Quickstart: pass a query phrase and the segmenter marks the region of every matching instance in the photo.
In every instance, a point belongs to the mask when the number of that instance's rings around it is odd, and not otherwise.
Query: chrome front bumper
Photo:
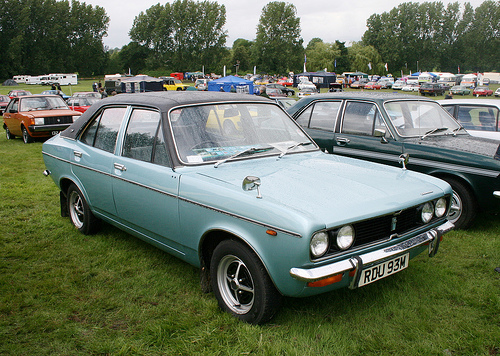
[[[290,268],[290,275],[295,279],[306,282],[314,282],[331,276],[349,271],[356,270],[355,277],[351,286],[357,285],[357,280],[363,266],[383,261],[393,256],[399,255],[412,249],[421,246],[425,244],[429,244],[429,256],[431,257],[435,255],[438,249],[441,236],[455,227],[450,221],[428,231],[393,246],[363,254],[354,256],[347,259],[323,266],[309,269],[295,268]]]

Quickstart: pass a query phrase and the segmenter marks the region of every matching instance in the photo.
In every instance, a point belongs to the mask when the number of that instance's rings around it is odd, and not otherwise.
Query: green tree
[[[82,75],[89,75],[103,70],[107,57],[104,52],[102,39],[106,32],[109,20],[103,8],[98,6],[94,7],[77,1],[35,0],[3,0],[0,9],[0,28],[2,35],[0,39],[0,46],[3,52],[3,64],[0,69],[0,77],[10,77],[16,74],[26,74],[37,75],[58,72],[78,72]]]
[[[442,2],[404,3],[383,14],[373,14],[367,21],[368,29],[363,36],[363,43],[374,47],[391,68],[413,71],[420,70],[449,71],[456,71],[459,65],[465,70],[493,70],[498,69],[499,58],[498,53],[500,34],[500,1],[487,0],[474,10],[469,2],[461,5],[457,2],[450,3],[445,7]]]
[[[252,63],[253,63],[251,55],[252,51],[253,42],[251,41],[239,38],[233,42],[232,53],[232,61],[233,65],[238,64],[238,69],[239,73],[246,72],[250,71],[253,67]]]
[[[172,3],[163,5],[157,4],[142,12],[135,18],[133,26],[129,33],[132,40],[152,50],[148,59],[149,66],[157,67],[162,66],[177,71],[185,71],[199,69],[203,66],[208,70],[213,70],[218,66],[220,58],[225,54],[225,43],[227,35],[224,29],[226,18],[225,6],[209,1],[196,2],[192,0],[177,0]]]
[[[259,69],[271,73],[287,73],[290,71],[295,71],[301,67],[304,56],[303,40],[300,36],[300,19],[297,15],[296,9],[294,5],[283,2],[274,1],[269,3],[263,8],[257,28],[257,34],[255,46]]]
[[[381,57],[377,50],[372,46],[366,46],[361,42],[354,42],[352,46],[348,49],[349,53],[350,60],[351,66],[351,71],[361,71],[370,74],[385,73],[384,63],[382,62]]]

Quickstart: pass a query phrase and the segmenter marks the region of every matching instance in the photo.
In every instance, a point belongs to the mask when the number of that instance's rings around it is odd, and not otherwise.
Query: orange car
[[[13,139],[17,136],[22,136],[24,143],[29,143],[33,142],[34,138],[46,138],[54,135],[65,129],[73,123],[82,113],[71,110],[60,96],[56,95],[32,95],[28,96],[14,97],[10,102],[5,110],[3,117],[4,121],[3,127],[6,131],[6,135],[7,139]]]

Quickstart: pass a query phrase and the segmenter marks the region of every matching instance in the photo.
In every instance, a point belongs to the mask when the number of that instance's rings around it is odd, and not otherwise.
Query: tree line
[[[299,18],[294,4],[274,0],[263,7],[254,40],[237,39],[229,49],[226,45],[227,33],[224,27],[226,22],[226,8],[215,1],[176,0],[170,3],[154,5],[137,15],[129,34],[132,41],[120,49],[107,49],[103,44],[103,38],[107,33],[109,18],[102,7],[87,5],[76,0],[2,0],[0,11],[0,47],[3,53],[0,78],[9,78],[17,74],[35,75],[60,72],[78,72],[82,77],[122,72],[161,74],[177,71],[190,71],[221,72],[224,65],[232,73],[252,72],[255,65],[260,73],[285,74],[290,71],[301,72],[306,59],[308,71],[326,70],[340,73],[346,71],[361,71],[380,74],[422,70],[458,72],[499,70],[500,64],[500,0],[487,0],[475,9],[469,4],[451,3],[445,6],[441,2],[403,3],[387,12],[370,16],[367,21],[367,29],[360,41],[346,46],[344,42],[327,43],[318,37],[311,40],[304,49]]]

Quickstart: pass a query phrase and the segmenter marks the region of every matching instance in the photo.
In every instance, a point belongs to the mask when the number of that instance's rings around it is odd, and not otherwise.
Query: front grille
[[[48,117],[44,118],[44,124],[47,125],[67,124],[69,124],[73,123],[73,117],[71,116],[59,116],[55,117]]]
[[[341,251],[337,248],[336,241],[337,233],[340,227],[328,231],[330,242],[328,251],[322,258],[337,254],[341,252],[345,252],[365,246],[388,240],[393,235],[402,236],[424,225],[421,219],[421,205],[420,205],[389,214],[362,221],[352,223],[355,233],[355,240],[353,246],[349,249],[345,251]],[[427,224],[430,225],[437,221],[444,219],[435,217]],[[449,207],[450,198],[447,197]]]

